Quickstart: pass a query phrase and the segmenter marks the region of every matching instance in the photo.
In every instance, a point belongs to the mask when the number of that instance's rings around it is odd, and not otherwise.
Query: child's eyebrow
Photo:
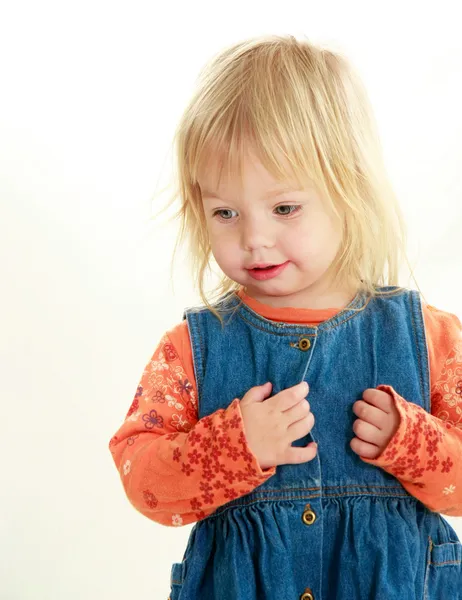
[[[301,191],[304,188],[300,188],[288,187],[287,186],[283,188],[278,188],[267,191],[262,197],[265,198],[274,197],[289,192]],[[220,199],[220,197],[215,193],[204,189],[202,192],[202,198],[213,198]]]

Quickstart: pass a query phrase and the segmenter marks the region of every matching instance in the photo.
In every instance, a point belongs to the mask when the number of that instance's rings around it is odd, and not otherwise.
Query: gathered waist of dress
[[[249,506],[256,503],[269,502],[292,502],[308,500],[335,499],[358,497],[391,498],[404,498],[416,502],[418,501],[411,495],[400,485],[349,484],[348,484],[318,487],[320,486],[290,488],[286,487],[282,488],[267,488],[260,490],[257,489],[250,493],[232,500],[221,506],[213,513],[204,519],[204,520],[217,516],[227,509]]]

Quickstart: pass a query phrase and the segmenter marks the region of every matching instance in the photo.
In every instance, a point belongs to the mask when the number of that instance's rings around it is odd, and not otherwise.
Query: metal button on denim
[[[298,343],[299,350],[306,351],[311,347],[311,343],[309,339],[307,338],[301,338]]]
[[[310,504],[307,504],[304,511],[302,515],[302,519],[305,524],[308,525],[312,525],[316,519],[316,514],[311,508]]]
[[[306,588],[304,592],[300,597],[300,600],[314,600],[314,596],[310,588]]]

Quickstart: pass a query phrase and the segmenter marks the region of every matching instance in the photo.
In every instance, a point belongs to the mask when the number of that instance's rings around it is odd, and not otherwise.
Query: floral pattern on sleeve
[[[396,477],[407,491],[422,502],[431,510],[452,516],[462,516],[462,463],[460,459],[462,455],[462,339],[456,341],[454,347],[446,358],[440,377],[432,386],[431,391],[432,406],[430,414],[421,407],[402,398],[389,386],[381,386],[377,388],[388,392],[394,399],[401,418],[400,426],[386,448],[377,459],[361,459],[380,467]]]
[[[129,501],[143,514],[154,521],[171,526],[185,525],[203,518],[230,500],[250,492],[275,473],[275,468],[262,471],[246,440],[239,399],[231,399],[228,407],[198,420],[196,384],[188,379],[177,351],[166,333],[145,368],[124,422],[109,442],[109,446]]]
[[[454,426],[462,430],[462,339],[456,342],[454,348],[446,359],[440,378],[435,383],[432,387],[432,413],[444,422]]]

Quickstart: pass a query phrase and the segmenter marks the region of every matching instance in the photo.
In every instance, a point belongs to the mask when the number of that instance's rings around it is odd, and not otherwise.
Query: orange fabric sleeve
[[[110,441],[109,447],[128,499],[137,510],[150,519],[166,526],[182,526],[202,519],[230,500],[250,492],[274,474],[275,468],[262,470],[246,441],[239,399],[234,399],[228,407],[198,420],[197,395],[187,323],[184,322],[165,334],[144,370],[134,398],[123,423]]]
[[[275,468],[263,472],[247,444],[238,400],[234,399],[228,408],[198,420],[196,383],[188,328],[185,320],[165,335],[145,369],[125,421],[110,441],[110,449],[129,500],[140,512],[153,520],[166,525],[184,525],[203,518],[230,499],[248,493],[275,473]],[[428,347],[431,390],[431,414],[402,398],[389,385],[378,386],[394,398],[401,417],[400,427],[387,447],[377,459],[362,459],[393,474],[411,494],[420,500],[431,510],[454,516],[462,516],[462,352],[461,323],[455,315],[423,305]],[[309,319],[315,321],[316,315],[313,311]]]
[[[406,490],[433,511],[452,516],[462,516],[462,418],[462,326],[457,316],[423,304],[423,309],[429,359],[431,391],[431,415],[420,407],[404,399],[390,386],[382,385],[377,388],[387,392],[393,397],[401,418],[399,427],[387,447],[378,458],[361,460],[382,468],[397,478]]]

